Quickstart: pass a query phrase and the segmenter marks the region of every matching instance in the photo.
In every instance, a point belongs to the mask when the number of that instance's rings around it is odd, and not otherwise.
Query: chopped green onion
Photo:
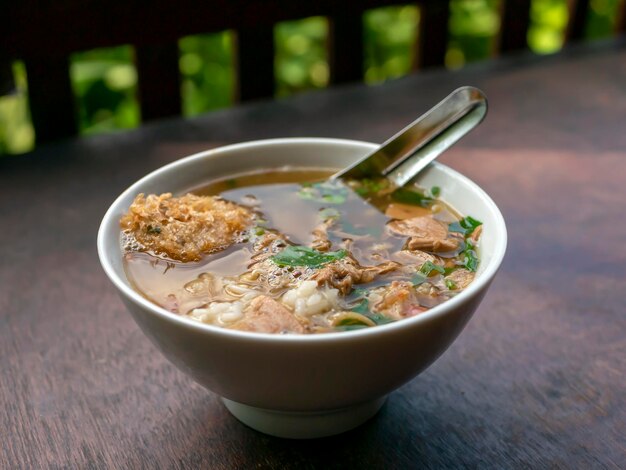
[[[449,279],[448,278],[445,282],[446,287],[450,290],[456,290],[457,288],[457,286],[455,282]]]
[[[471,234],[478,226],[482,225],[482,222],[469,216],[467,216],[459,221],[449,224],[448,230],[451,232],[457,232],[461,233],[465,235]]]
[[[462,265],[468,270],[472,272],[476,272],[479,262],[478,258],[474,249],[475,247],[468,238],[466,241],[466,245],[464,249],[461,253],[462,257]]]
[[[445,269],[441,266],[436,265],[431,262],[432,261],[427,261],[421,267],[419,272],[425,276],[430,277],[433,272],[434,271],[441,274],[445,274]]]
[[[405,188],[398,188],[391,194],[391,198],[395,201],[406,204],[427,207],[434,202],[434,199],[426,196],[415,191]]]
[[[441,191],[440,187],[436,186],[433,186],[430,190],[430,194],[435,198],[439,197]]]

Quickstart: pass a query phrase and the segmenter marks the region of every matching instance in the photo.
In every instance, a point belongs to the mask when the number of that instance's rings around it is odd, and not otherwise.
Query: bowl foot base
[[[326,437],[342,433],[357,427],[375,415],[385,402],[386,396],[375,400],[346,408],[334,410],[315,412],[290,412],[258,408],[221,398],[227,409],[241,422],[256,430],[276,437],[298,439],[306,439]]]

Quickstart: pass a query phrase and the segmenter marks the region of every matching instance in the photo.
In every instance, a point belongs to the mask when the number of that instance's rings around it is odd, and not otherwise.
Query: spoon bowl
[[[465,135],[482,122],[487,112],[487,100],[483,92],[475,87],[465,86],[457,89],[428,111],[386,141],[379,147],[360,160],[333,175],[331,179],[353,179],[386,177],[396,187],[402,187],[414,178],[442,153],[453,145]]]

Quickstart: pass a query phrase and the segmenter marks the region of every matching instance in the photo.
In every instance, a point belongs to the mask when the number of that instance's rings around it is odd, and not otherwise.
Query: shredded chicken
[[[408,250],[421,250],[435,252],[446,252],[458,249],[459,243],[457,239],[448,237],[448,229],[446,225],[430,216],[423,216],[402,220],[394,220],[388,223],[388,227],[393,233],[410,237],[407,243]]]
[[[253,213],[241,206],[215,197],[189,194],[179,197],[172,197],[171,192],[159,195],[149,195],[139,194],[132,203],[127,214],[121,218],[120,224],[125,233],[132,236],[146,249],[158,254],[164,254],[173,259],[181,261],[197,261],[204,254],[221,250],[235,242],[238,235],[250,225]]]
[[[304,327],[288,309],[281,303],[267,296],[258,296],[252,300],[249,306],[244,313],[244,318],[233,324],[230,328],[242,331],[247,331],[265,333],[304,333]]]

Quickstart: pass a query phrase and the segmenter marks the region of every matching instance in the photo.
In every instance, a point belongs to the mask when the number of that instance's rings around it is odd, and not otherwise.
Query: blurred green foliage
[[[323,17],[312,17],[307,19],[278,23],[274,29],[275,49],[276,96],[285,96],[305,90],[326,87],[329,80],[329,71],[326,47],[326,41],[328,34],[328,20]]]
[[[620,0],[590,0],[590,11],[585,33],[586,38],[595,39],[610,37],[615,29],[620,5]]]
[[[395,6],[375,9],[366,12],[363,17],[364,43],[364,75],[366,83],[373,84],[404,75],[410,72],[417,39],[419,16],[419,8],[410,4],[406,6]]]
[[[23,63],[16,61],[13,65],[13,73],[15,84],[15,92],[9,95],[4,96],[0,96],[0,155],[7,154],[18,154],[31,150],[34,144],[34,133],[30,118],[28,109],[26,75],[25,69]]]
[[[116,48],[99,49],[73,54],[70,58],[70,75],[77,106],[79,126],[81,133],[90,134],[137,127],[140,122],[140,116],[136,98],[137,92],[137,77],[136,70],[133,64],[133,48],[129,46],[121,46]]]
[[[496,50],[498,34],[500,29],[500,0],[451,0],[450,5],[450,21],[449,26],[450,40],[446,57],[446,66],[453,69],[461,67],[466,63],[483,59],[488,57]]]
[[[76,108],[81,134],[91,134],[137,127],[141,121],[137,97],[137,77],[131,45],[112,48],[93,50],[72,55],[70,73],[76,100]],[[233,104],[236,78],[233,54],[234,32],[224,32],[186,37],[179,40],[182,103],[184,116],[191,116]],[[411,71],[417,41],[420,12],[416,5],[402,5],[369,10],[363,16],[364,49],[364,75],[366,83],[374,84],[405,75]],[[301,20],[278,23],[275,28],[276,54],[275,58],[276,96],[280,97],[303,91],[328,86],[329,72],[326,44],[328,33],[328,21],[321,16]],[[456,69],[467,63],[490,57],[495,50],[500,27],[501,0],[450,0],[449,43],[445,60],[447,68]],[[0,154],[16,154],[31,150],[34,144],[34,133],[29,117],[27,101],[26,74],[23,64],[16,62],[13,67],[16,84],[16,93],[0,97]],[[528,44],[532,51],[542,54],[558,51],[563,46],[568,20],[568,0],[531,0],[531,25],[528,32]],[[610,36],[614,30],[620,0],[591,0],[585,34],[587,38],[595,39]]]
[[[550,53],[558,51],[564,43],[566,30],[569,18],[568,4],[568,0],[533,0],[531,3],[531,25],[528,32],[528,40],[530,48],[538,53]]]
[[[210,110],[229,106],[233,104],[235,84],[235,68],[232,55],[233,41],[233,32],[227,31],[221,33],[191,36],[183,38],[179,41],[180,56],[179,65],[182,81],[181,88],[184,116],[192,116]]]

